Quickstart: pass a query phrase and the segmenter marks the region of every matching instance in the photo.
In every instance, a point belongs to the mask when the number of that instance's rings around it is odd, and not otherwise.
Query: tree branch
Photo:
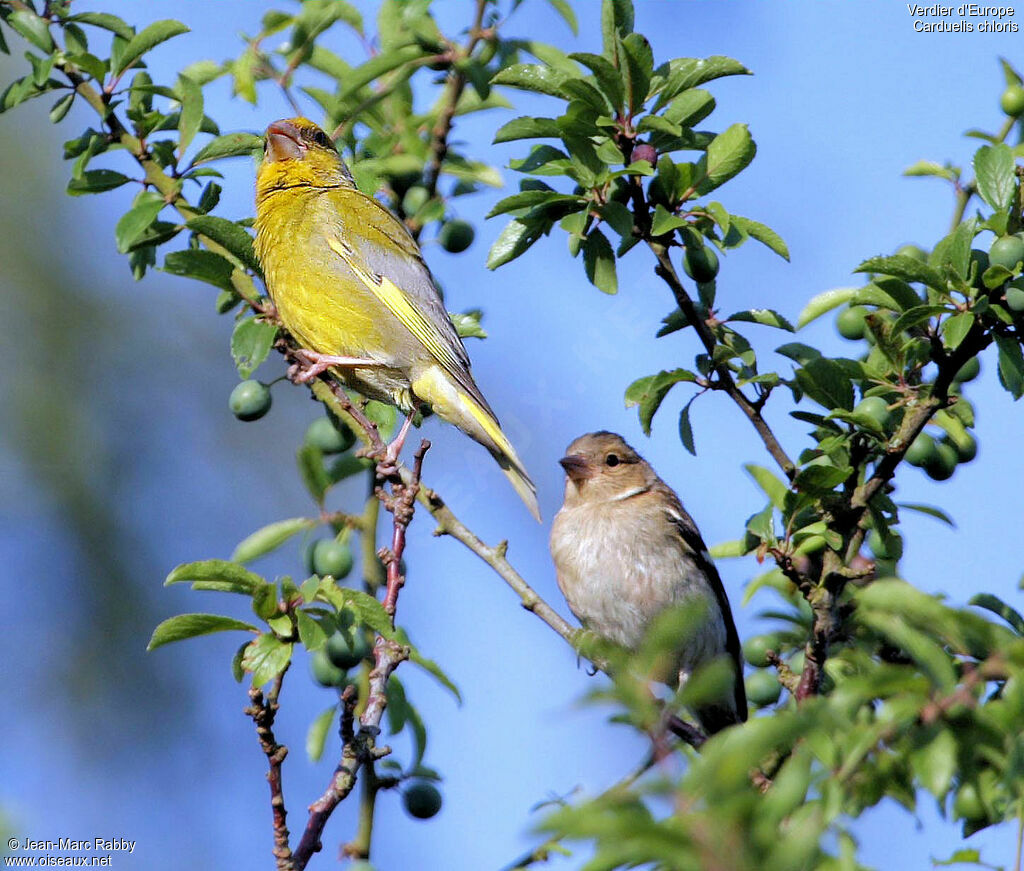
[[[251,717],[255,725],[260,745],[269,763],[267,778],[270,787],[273,822],[274,854],[278,871],[294,871],[295,865],[289,842],[289,833],[286,823],[287,812],[284,799],[282,780],[282,764],[288,753],[288,748],[277,743],[273,730],[273,726],[278,706],[278,697],[282,686],[284,671],[275,678],[271,689],[265,698],[260,688],[252,687],[249,691],[251,705],[244,712]]]

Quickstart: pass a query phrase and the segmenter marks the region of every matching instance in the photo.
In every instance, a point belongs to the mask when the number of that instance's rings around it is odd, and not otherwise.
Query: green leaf
[[[258,149],[262,148],[263,141],[262,137],[249,133],[239,132],[219,136],[207,143],[195,156],[190,165],[194,166],[215,160],[240,156],[250,156]]]
[[[337,705],[332,705],[317,716],[308,729],[305,744],[307,756],[312,762],[319,762],[323,755],[326,741],[331,729],[338,707]]]
[[[909,758],[911,767],[921,784],[936,798],[941,800],[949,789],[953,776],[957,769],[957,743],[950,729],[941,729],[933,740],[924,746],[911,751]]]
[[[973,162],[978,192],[982,199],[996,211],[1006,210],[1013,200],[1016,192],[1015,163],[1011,148],[1003,142],[993,146],[982,146],[974,155]]]
[[[898,507],[930,516],[943,522],[952,528],[956,528],[956,524],[948,514],[933,506],[916,503],[899,503]]]
[[[743,467],[769,498],[772,505],[781,510],[784,506],[786,496],[789,488],[770,471],[762,466],[747,463]]]
[[[318,505],[322,506],[325,494],[332,484],[331,477],[325,469],[322,452],[315,445],[302,445],[297,452],[297,460],[300,474],[306,487]]]
[[[134,29],[120,18],[112,14],[96,12],[86,12],[69,16],[66,21],[92,25],[112,32],[128,42],[134,35]]]
[[[196,613],[176,616],[162,622],[156,627],[147,646],[147,652],[169,643],[216,632],[235,630],[258,631],[255,626],[226,616],[210,614]]]
[[[529,155],[524,158],[511,160],[509,166],[518,172],[557,175],[564,174],[566,169],[572,164],[568,155],[559,149],[549,145],[544,144],[532,147]]]
[[[550,66],[534,64],[514,64],[498,71],[491,80],[491,85],[506,85],[529,91],[568,99],[564,86],[566,79],[566,75]]]
[[[1017,400],[1024,394],[1024,359],[1019,342],[1014,338],[996,334],[995,339],[998,349],[998,372],[1000,382],[1009,393]]]
[[[49,113],[49,118],[52,123],[58,123],[66,116],[74,101],[76,93],[72,92],[62,97],[54,104]]]
[[[278,521],[267,525],[252,533],[237,545],[231,556],[231,561],[239,563],[248,563],[274,550],[279,547],[296,534],[304,530],[313,529],[316,525],[316,521],[303,517],[299,517]]]
[[[181,106],[178,124],[179,140],[177,148],[179,156],[183,154],[199,130],[204,117],[204,101],[201,87],[186,75],[179,75],[178,85],[179,99]]]
[[[638,33],[630,33],[622,39],[620,56],[621,62],[621,73],[629,110],[634,115],[642,110],[646,99],[653,69],[653,53],[647,38]]]
[[[677,58],[669,62],[671,71],[661,90],[659,98],[652,109],[658,113],[664,104],[686,90],[724,76],[752,74],[750,70],[734,59],[723,56],[712,56],[704,59],[686,58]]]
[[[594,229],[589,233],[583,244],[584,267],[588,280],[604,293],[611,294],[617,293],[618,287],[615,256],[609,241],[600,230]]]
[[[624,97],[623,80],[621,74],[611,62],[603,56],[584,52],[578,52],[569,54],[570,58],[589,68],[594,75],[598,88],[608,100],[611,105],[617,109],[623,106]]]
[[[847,287],[825,291],[813,297],[802,310],[798,318],[797,327],[801,328],[826,313],[852,300],[861,288]]]
[[[746,524],[746,529],[760,541],[771,542],[775,540],[774,525],[774,506],[769,502],[761,511],[749,518]]]
[[[697,396],[693,396],[681,409],[678,424],[678,429],[680,440],[684,447],[691,455],[696,456],[694,436],[690,419],[690,408]]]
[[[482,313],[477,309],[463,313],[457,312],[448,312],[449,317],[455,327],[460,338],[487,338],[488,334],[481,324]]]
[[[678,228],[688,226],[688,222],[684,219],[672,214],[659,203],[655,207],[651,225],[651,234],[655,236],[664,235]]]
[[[557,203],[572,204],[579,208],[585,205],[585,200],[580,196],[561,194],[555,191],[537,190],[526,190],[502,199],[496,204],[486,216],[487,219],[498,215],[532,208],[538,206]]]
[[[949,165],[941,165],[932,161],[920,160],[904,170],[903,175],[910,177],[916,177],[930,176],[942,178],[949,181],[953,181],[957,180],[960,173]]]
[[[165,585],[184,582],[192,582],[195,589],[202,585],[207,589],[213,589],[212,585],[223,591],[239,592],[250,595],[267,583],[261,576],[250,571],[238,564],[224,560],[212,559],[203,561],[180,564],[166,577]]]
[[[578,23],[576,15],[568,0],[547,0],[552,7],[566,23],[574,36],[578,36]]]
[[[655,413],[672,387],[681,382],[695,382],[697,377],[694,373],[684,369],[676,369],[668,371],[664,370],[656,374],[637,379],[625,391],[625,407],[637,406],[641,425],[646,435],[650,435],[651,422]]]
[[[946,319],[942,324],[942,332],[945,346],[950,350],[955,350],[963,341],[975,323],[975,315],[970,312],[962,312]]]
[[[436,662],[421,655],[415,647],[411,647],[409,657],[410,661],[422,668],[433,677],[444,687],[449,690],[459,704],[462,705],[462,696],[457,686],[447,675]]]
[[[167,204],[163,196],[154,191],[143,191],[136,197],[133,207],[118,220],[115,229],[115,236],[118,252],[127,253],[149,227]]]
[[[531,138],[561,138],[561,130],[555,120],[550,118],[522,116],[511,120],[500,127],[495,134],[493,140],[493,144]]]
[[[794,328],[787,319],[771,309],[753,309],[737,312],[729,316],[725,321],[751,322],[784,330],[790,332],[795,332]]]
[[[241,379],[248,379],[255,370],[267,357],[276,338],[278,329],[275,324],[258,320],[254,317],[248,317],[238,322],[233,331],[231,341],[231,352]]]
[[[130,178],[116,171],[105,169],[85,170],[80,177],[70,179],[67,188],[67,194],[74,196],[105,192],[116,188],[130,181]]]
[[[796,370],[796,378],[801,389],[812,399],[830,410],[835,409],[853,410],[853,388],[849,377],[838,363],[827,358],[819,357],[805,362],[802,367]]]
[[[220,255],[210,251],[195,249],[185,249],[167,254],[164,261],[163,270],[171,274],[202,281],[232,293],[235,291],[231,278],[235,268],[232,263]]]
[[[506,225],[493,244],[488,254],[486,265],[488,269],[493,270],[517,258],[527,250],[540,238],[541,232],[539,221],[522,218],[515,218]]]
[[[709,193],[742,171],[754,159],[756,147],[746,124],[737,123],[732,125],[725,131],[714,138],[708,146],[706,154],[701,160],[698,176],[697,192],[702,195]]]
[[[885,256],[871,258],[861,263],[854,272],[880,273],[902,279],[907,282],[919,282],[941,292],[946,292],[946,283],[938,271],[927,264],[907,255]]]
[[[986,593],[975,594],[968,602],[969,605],[980,607],[998,615],[1008,623],[1018,635],[1024,636],[1024,619],[1018,611],[994,595]]]
[[[186,226],[192,231],[207,237],[224,248],[245,266],[257,271],[259,269],[253,248],[252,236],[241,225],[226,219],[209,215],[204,215],[188,219]]]
[[[111,70],[115,76],[119,76],[127,69],[139,60],[146,53],[161,43],[178,35],[189,32],[189,28],[179,21],[171,20],[161,20],[149,25],[137,34],[131,37],[118,58],[116,66]]]
[[[748,218],[733,214],[730,222],[752,238],[760,242],[787,261],[790,261],[790,254],[787,246],[783,239],[771,228],[759,222]]]
[[[612,60],[618,61],[618,55],[619,39],[632,32],[634,24],[634,13],[632,0],[602,0],[601,22],[603,43],[603,52],[605,56]]]
[[[242,658],[242,668],[251,673],[253,686],[259,688],[275,678],[285,670],[290,662],[294,644],[283,642],[272,633],[262,633],[247,646]]]
[[[19,9],[7,15],[5,22],[32,44],[47,54],[51,53],[55,47],[54,42],[49,30],[49,23],[44,19],[40,17],[33,12],[26,9]]]

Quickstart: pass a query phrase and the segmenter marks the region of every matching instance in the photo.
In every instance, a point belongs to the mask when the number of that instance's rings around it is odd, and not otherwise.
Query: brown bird
[[[560,463],[567,473],[564,503],[554,519],[550,542],[559,586],[573,612],[587,630],[627,648],[637,650],[654,618],[668,608],[702,600],[707,605],[705,621],[678,652],[678,674],[680,686],[696,668],[724,654],[732,659],[735,675],[731,694],[694,712],[706,733],[711,734],[748,718],[740,645],[726,593],[697,527],[674,492],[620,435],[604,431],[583,435],[571,443]]]

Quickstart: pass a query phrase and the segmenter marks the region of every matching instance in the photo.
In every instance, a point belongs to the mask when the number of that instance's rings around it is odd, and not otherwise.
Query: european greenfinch
[[[667,608],[702,602],[704,617],[678,652],[678,680],[681,685],[696,668],[720,656],[728,656],[734,668],[733,686],[726,696],[693,712],[708,735],[747,719],[747,705],[742,673],[741,648],[725,590],[695,523],[684,509],[679,497],[619,435],[604,431],[583,435],[571,443],[560,463],[566,471],[565,502],[553,521],[550,544],[559,586],[573,612],[587,629],[628,649],[638,649],[653,621]]]
[[[495,458],[533,515],[540,520],[535,487],[471,375],[469,357],[446,311],[436,285],[416,243],[402,222],[377,200],[357,189],[351,174],[326,133],[308,119],[277,120],[266,129],[264,156],[257,175],[255,248],[280,319],[314,364],[313,373],[329,369],[342,383],[365,396],[393,404],[409,416],[425,405],[484,446]]]

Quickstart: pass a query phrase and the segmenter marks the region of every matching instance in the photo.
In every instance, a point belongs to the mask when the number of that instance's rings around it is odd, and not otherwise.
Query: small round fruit
[[[316,447],[324,454],[340,453],[349,449],[355,443],[355,436],[349,427],[340,421],[336,425],[329,417],[325,416],[312,422],[306,431],[305,440],[306,444]]]
[[[256,420],[264,416],[270,409],[272,402],[271,390],[264,384],[255,380],[247,380],[239,383],[232,391],[229,398],[229,408],[238,420],[249,421]]]
[[[444,249],[451,253],[460,253],[470,247],[475,237],[475,231],[472,225],[465,221],[459,220],[452,220],[443,225],[438,235],[438,240]]]
[[[1006,235],[995,240],[989,251],[989,264],[1002,266],[1009,270],[1014,270],[1019,263],[1024,260],[1024,239],[1016,235]]]
[[[859,340],[864,338],[866,328],[865,319],[868,310],[862,306],[850,306],[840,313],[836,321],[837,329],[841,336],[850,340]]]
[[[958,462],[957,450],[950,444],[943,442],[936,443],[935,454],[924,467],[927,474],[934,480],[946,480],[952,476]]]
[[[749,664],[758,668],[765,668],[769,663],[767,655],[769,650],[779,651],[779,641],[777,637],[768,634],[748,637],[743,643],[742,648],[744,657]]]
[[[903,548],[903,542],[899,535],[893,534],[888,546],[876,529],[872,529],[868,536],[867,543],[869,548],[875,557],[880,560],[893,561],[897,560],[902,556]]]
[[[413,216],[427,203],[430,198],[428,190],[421,185],[415,185],[407,191],[402,199],[402,209],[405,214],[409,216]]]
[[[313,652],[311,659],[311,673],[317,683],[324,687],[336,687],[343,686],[347,679],[347,673],[345,669],[339,667],[332,662],[325,649],[322,648]]]
[[[641,161],[647,161],[652,167],[657,165],[658,157],[658,152],[653,146],[647,143],[638,143],[632,150],[630,157],[630,162],[633,163]]]
[[[440,811],[442,804],[442,797],[440,791],[431,783],[427,781],[415,781],[403,792],[403,801],[406,811],[416,819],[430,819]]]
[[[1012,283],[1005,289],[1005,300],[1007,308],[1016,313],[1024,312],[1024,287],[1016,286]]]
[[[353,554],[348,544],[331,539],[321,539],[313,546],[312,559],[313,570],[317,575],[324,576],[330,575],[337,579],[345,578],[350,572],[353,566]]]
[[[954,377],[954,382],[963,383],[974,380],[980,373],[980,360],[976,357],[971,357],[959,370]]]
[[[1005,114],[1011,117],[1017,117],[1024,114],[1024,88],[1019,84],[1011,84],[1004,91],[1000,99],[1000,104],[1001,108]]]
[[[699,283],[704,283],[712,281],[719,271],[719,263],[718,256],[712,248],[703,245],[697,248],[687,247],[684,259],[684,270],[688,276]]]
[[[885,430],[890,418],[890,414],[887,403],[882,397],[876,396],[869,396],[860,401],[854,408],[854,412],[865,415],[874,421],[881,429]]]
[[[986,812],[974,784],[970,782],[965,782],[958,789],[954,800],[953,811],[956,817],[972,821],[982,820],[986,818]]]
[[[759,669],[746,677],[745,682],[746,695],[749,701],[760,708],[776,703],[781,695],[781,685],[773,672],[763,669]]]
[[[918,467],[924,467],[933,459],[936,453],[936,444],[934,438],[928,434],[922,432],[913,441],[907,451],[905,457],[906,461],[912,465]]]
[[[905,244],[896,250],[895,254],[899,256],[906,256],[923,262],[927,262],[928,254],[923,249],[916,245],[910,244]]]
[[[948,440],[956,452],[959,463],[968,463],[975,459],[977,455],[977,441],[971,434],[965,432],[954,437],[950,436]]]
[[[337,667],[343,669],[353,668],[371,655],[372,650],[361,628],[357,626],[335,631],[327,640],[325,647],[327,657]]]

